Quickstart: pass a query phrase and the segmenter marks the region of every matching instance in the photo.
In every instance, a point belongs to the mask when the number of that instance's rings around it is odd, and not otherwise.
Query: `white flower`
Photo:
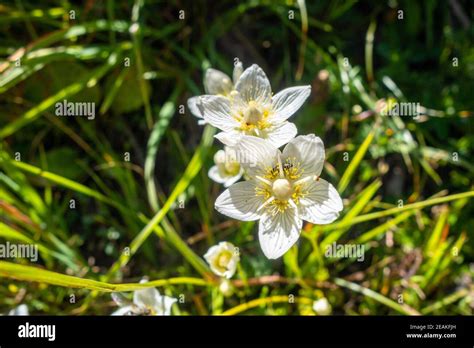
[[[27,305],[23,304],[22,304],[9,311],[8,315],[11,316],[27,316],[29,315],[29,311]]]
[[[242,138],[237,149],[240,158],[247,158],[249,162],[241,162],[250,180],[237,183],[231,186],[218,197],[215,203],[215,207],[220,213],[239,220],[248,221],[259,220],[259,239],[262,250],[268,258],[273,259],[280,257],[297,241],[300,235],[303,220],[316,224],[327,224],[333,222],[338,216],[343,207],[342,201],[336,189],[329,183],[319,177],[322,171],[325,156],[323,143],[320,138],[312,134],[304,136],[299,136],[289,142],[282,152],[263,139],[251,136],[246,136]]]
[[[231,296],[233,294],[234,290],[232,285],[228,279],[224,279],[220,282],[219,287],[219,289],[222,294],[227,297]]]
[[[326,298],[322,298],[318,300],[313,302],[313,309],[317,314],[322,315],[327,315],[331,314],[332,310],[332,308],[330,304]]]
[[[243,66],[241,62],[237,62],[234,66],[232,81],[228,75],[218,70],[210,68],[206,70],[204,80],[204,86],[206,94],[211,95],[220,95],[226,97],[232,92],[243,71]],[[191,113],[201,119],[197,122],[200,124],[204,124],[207,122],[203,119],[204,113],[200,100],[200,96],[196,96],[188,99],[187,103]]]
[[[220,242],[219,244],[211,247],[204,256],[204,257],[209,264],[212,271],[219,276],[229,279],[233,276],[236,270],[238,263],[240,259],[239,255],[238,250],[234,245],[228,242]]]
[[[240,164],[237,160],[235,150],[229,147],[224,147],[224,150],[218,150],[214,156],[215,165],[210,168],[208,175],[211,179],[218,183],[223,184],[226,188],[238,181],[242,176],[243,170]]]
[[[135,291],[133,297],[133,303],[128,303],[116,294],[112,294],[113,299],[121,308],[111,314],[114,316],[127,315],[144,315],[167,316],[171,315],[171,308],[173,304],[177,302],[177,299],[166,296],[162,296],[156,288],[148,288]],[[143,280],[139,283],[146,283],[146,280]]]
[[[243,72],[235,86],[235,90],[227,97],[219,95],[205,95],[200,98],[200,106],[203,111],[203,115],[206,122],[223,131],[215,136],[226,145],[235,145],[241,135],[252,135],[266,139],[277,148],[287,143],[296,136],[297,132],[296,126],[286,120],[300,108],[311,92],[311,85],[287,88],[273,96],[268,78],[259,66],[254,64]]]

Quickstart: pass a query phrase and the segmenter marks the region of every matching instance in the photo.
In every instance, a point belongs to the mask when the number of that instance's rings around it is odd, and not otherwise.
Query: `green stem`
[[[429,314],[434,311],[440,309],[445,306],[455,302],[469,294],[469,290],[464,288],[446,297],[441,300],[436,302],[431,305],[421,309],[421,314],[425,315]]]
[[[11,278],[23,281],[37,282],[70,288],[79,288],[104,292],[120,292],[133,291],[146,288],[157,287],[161,287],[171,285],[186,284],[198,286],[206,286],[209,284],[204,279],[188,277],[180,277],[165,279],[151,281],[144,283],[132,283],[114,284],[76,277],[46,270],[36,267],[16,264],[10,262],[0,261],[0,275],[4,277]]]
[[[304,297],[294,297],[294,302],[290,302],[290,299],[288,295],[277,295],[279,296],[274,296],[252,300],[248,302],[241,304],[221,313],[221,315],[226,316],[232,316],[243,312],[256,307],[268,304],[275,303],[286,303],[290,304],[295,303],[301,303],[310,305],[314,302],[312,299]]]

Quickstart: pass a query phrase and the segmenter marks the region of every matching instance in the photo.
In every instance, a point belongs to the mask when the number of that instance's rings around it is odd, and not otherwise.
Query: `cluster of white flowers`
[[[214,155],[215,165],[211,167],[208,174],[211,179],[227,188],[216,200],[215,207],[220,213],[242,221],[259,221],[259,241],[264,254],[270,259],[279,258],[295,244],[300,236],[303,220],[316,224],[327,224],[333,222],[343,208],[342,201],[334,186],[320,178],[325,158],[324,146],[321,139],[313,134],[298,137],[296,126],[287,121],[302,105],[311,93],[311,86],[290,87],[273,96],[269,80],[263,70],[255,64],[243,71],[242,62],[236,62],[232,79],[220,70],[207,69],[204,80],[206,95],[193,97],[188,100],[188,108],[199,119],[198,124],[209,124],[223,131],[215,136],[226,146]],[[112,315],[170,315],[172,307],[178,299],[161,295],[155,287],[134,291],[133,302],[116,293],[111,296],[119,307]],[[239,249],[229,242],[222,242],[210,248],[204,256],[212,271],[222,278],[220,289],[225,295],[233,292],[229,280],[236,272],[240,258]],[[331,314],[331,307],[326,298],[314,302],[313,310],[320,315]],[[8,315],[28,315],[28,308],[24,304],[10,311]],[[246,181],[238,182],[243,176]],[[278,149],[285,144],[283,151]]]
[[[209,177],[227,188],[216,200],[215,207],[220,213],[242,221],[252,221],[259,220],[259,241],[264,254],[270,259],[279,258],[293,246],[300,236],[303,220],[316,224],[327,224],[333,222],[343,208],[343,203],[337,191],[331,184],[320,177],[324,165],[325,153],[322,140],[313,134],[298,136],[296,126],[288,120],[303,104],[311,92],[311,86],[298,86],[285,89],[274,95],[265,72],[255,64],[243,71],[242,63],[236,62],[232,79],[222,72],[212,69],[207,70],[204,81],[206,95],[194,97],[188,100],[188,105],[192,113],[200,119],[200,123],[210,124],[222,131],[215,136],[225,145],[225,149],[217,152],[214,158],[215,164],[209,171]],[[220,243],[209,250],[205,257],[217,275],[231,278],[233,263],[229,263],[229,255],[216,258],[217,250],[225,250]],[[237,182],[243,176],[245,181]],[[285,145],[282,152],[278,148]]]

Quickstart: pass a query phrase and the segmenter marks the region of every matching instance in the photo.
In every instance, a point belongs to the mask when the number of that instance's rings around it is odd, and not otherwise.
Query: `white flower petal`
[[[158,291],[157,292],[154,303],[156,304],[153,307],[155,313],[153,314],[160,316],[167,316],[171,315],[171,309],[173,304],[177,302],[177,299],[171,297],[165,296],[160,295]]]
[[[29,311],[27,305],[23,304],[22,304],[9,311],[8,315],[11,316],[27,316],[29,315]]]
[[[247,175],[251,177],[264,174],[267,169],[272,168],[276,165],[278,156],[280,151],[268,141],[264,140],[264,139],[252,136],[242,136],[235,148],[237,152],[239,161],[241,165],[245,170]]]
[[[230,177],[223,183],[226,188],[230,187],[231,186],[235,183],[241,178],[243,174],[243,170],[241,170],[238,175],[231,177]]]
[[[122,316],[127,315],[132,312],[132,308],[133,309],[131,305],[127,306],[125,306],[120,308],[112,313],[111,315],[114,316]]]
[[[111,296],[113,300],[118,306],[122,307],[128,305],[129,302],[121,293],[115,292],[114,291],[111,295]]]
[[[271,99],[271,88],[270,83],[264,71],[263,71],[258,65],[254,64],[245,70],[236,84],[235,89],[240,93],[242,98],[247,102],[254,101],[259,101],[262,103],[270,103]]]
[[[212,69],[207,69],[205,74],[204,81],[204,87],[207,94],[216,95],[220,94],[225,95],[229,94],[233,89],[233,84],[229,76],[222,72],[218,70],[210,68]]]
[[[251,181],[244,181],[236,183],[223,192],[215,201],[215,209],[220,212],[220,213],[235,219],[245,221],[253,221],[260,218],[260,213],[257,212],[258,207],[263,203],[261,196],[256,196],[255,191],[255,184]]]
[[[237,269],[239,258],[233,257],[229,262],[228,266],[227,264],[227,268],[228,268],[226,272],[224,272],[223,277],[227,278],[228,279],[232,278],[232,277],[235,273]]]
[[[203,113],[205,121],[217,128],[218,128],[224,131],[233,131],[239,124],[232,116],[232,112],[230,102],[228,98],[220,96],[211,96],[207,95],[201,97],[201,104],[203,108]]]
[[[215,165],[209,169],[208,174],[209,178],[210,178],[217,183],[222,184],[227,188],[228,187],[235,183],[242,177],[243,171],[242,169],[237,175],[233,176],[229,176],[225,177],[221,175],[219,170],[217,166]]]
[[[287,119],[295,113],[302,105],[309,96],[311,92],[311,86],[307,85],[308,86],[303,86],[291,87],[283,90],[278,93],[272,98],[272,102],[274,114],[274,118],[277,120],[283,121]]]
[[[292,123],[284,121],[286,122],[275,124],[267,133],[266,140],[270,142],[274,147],[278,148],[286,144],[291,140],[297,135],[297,130],[296,126]]]
[[[202,106],[200,102],[200,96],[194,96],[196,97],[192,97],[187,100],[187,104],[190,112],[195,116],[199,118],[203,118],[203,111]]]
[[[155,288],[149,288],[145,289],[141,289],[134,292],[133,301],[133,303],[142,308],[150,307],[154,307],[156,303],[155,301],[157,297],[159,294],[158,290]]]
[[[244,112],[248,108],[248,104],[246,100],[244,100],[242,95],[236,90],[234,90],[228,97],[231,102],[231,106],[234,111],[238,113],[239,112]]]
[[[306,195],[300,199],[299,212],[301,218],[314,224],[329,224],[338,218],[339,212],[343,210],[343,204],[340,195],[334,187],[324,179],[320,179],[317,181],[313,181],[305,187],[309,191]]]
[[[238,144],[243,136],[244,135],[240,132],[233,130],[234,131],[222,132],[220,132],[213,137],[217,139],[226,146],[233,147]]]
[[[325,155],[324,145],[321,139],[313,134],[303,136],[299,136],[289,142],[283,151],[282,158],[284,160],[288,158],[295,158],[297,163],[299,162],[304,176],[314,175],[319,176],[321,173],[324,165]]]
[[[222,184],[225,182],[226,182],[227,178],[223,177],[220,173],[218,167],[215,165],[209,169],[208,174],[209,178],[210,178],[217,183]]]
[[[296,242],[300,236],[302,225],[302,220],[298,216],[296,209],[288,208],[283,213],[279,213],[274,216],[265,213],[259,223],[259,239],[262,250],[266,257],[270,259],[275,259],[280,257],[290,249]]]
[[[243,72],[243,66],[242,62],[238,61],[237,64],[234,65],[233,74],[233,80],[234,84],[236,84],[240,78]]]
[[[211,264],[215,257],[219,256],[218,255],[225,246],[225,245],[221,244],[226,242],[220,242],[220,243],[209,248],[205,255],[204,254],[204,259],[210,264]]]

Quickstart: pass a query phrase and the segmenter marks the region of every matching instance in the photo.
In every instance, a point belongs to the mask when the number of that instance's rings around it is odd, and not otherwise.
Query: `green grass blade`
[[[387,232],[391,228],[397,225],[401,222],[404,221],[416,213],[417,210],[412,210],[403,213],[388,221],[364,233],[355,240],[355,243],[365,243],[371,241],[379,235]]]
[[[374,300],[402,314],[409,315],[420,315],[420,313],[406,304],[400,304],[370,289],[364,287],[352,282],[350,282],[340,278],[336,278],[334,281],[337,285],[351,290],[361,294]]]
[[[156,158],[160,142],[175,112],[175,103],[180,91],[177,87],[168,101],[164,103],[160,111],[158,120],[155,124],[149,138],[147,146],[147,153],[144,168],[144,176],[148,199],[150,205],[153,211],[157,212],[159,207],[154,176],[155,172]]]
[[[21,66],[12,65],[4,71],[0,70],[0,94],[4,93],[36,72],[42,69],[50,64],[60,60],[69,60],[73,59],[84,60],[90,60],[100,58],[109,55],[112,51],[112,47],[96,46],[79,46],[65,47],[61,47],[47,48],[41,49],[28,53],[22,60]]]
[[[428,240],[425,247],[425,251],[428,255],[433,254],[439,244],[445,224],[446,224],[449,213],[449,210],[445,209],[447,210],[442,211],[437,220],[435,227]]]
[[[366,188],[360,193],[359,198],[352,208],[349,210],[341,221],[341,222],[346,223],[350,221],[358,215],[372,198],[375,194],[382,184],[380,180],[376,180]],[[321,250],[326,250],[326,247],[336,241],[347,231],[349,227],[344,227],[337,231],[332,231],[321,243]]]
[[[474,191],[469,191],[442,197],[434,198],[418,202],[405,205],[402,207],[397,207],[381,211],[363,215],[358,216],[352,219],[351,221],[335,223],[331,225],[326,225],[321,228],[325,231],[338,229],[340,228],[350,226],[364,222],[396,214],[415,209],[421,209],[430,206],[448,202],[460,199],[469,198],[474,197]]]
[[[130,252],[120,256],[119,260],[114,263],[109,274],[114,272],[128,263],[131,258],[161,222],[177,199],[188,187],[201,168],[208,149],[212,143],[215,130],[211,126],[206,126],[200,146],[196,150],[183,175],[178,182],[172,192],[163,206],[139,233],[134,239],[130,245]],[[171,242],[191,264],[198,272],[205,276],[209,276],[210,272],[205,262],[190,249],[188,245],[184,242],[178,234],[174,233],[170,234],[168,229],[165,238]],[[161,238],[163,236],[158,233]]]
[[[152,281],[145,283],[136,283],[114,284],[87,279],[58,273],[31,266],[21,265],[9,262],[0,261],[0,276],[19,280],[23,281],[44,283],[52,285],[70,288],[79,288],[104,292],[120,292],[133,291],[153,287],[157,287],[181,284],[188,284],[198,286],[206,286],[209,284],[202,279],[187,277],[181,277]]]
[[[14,133],[26,125],[30,123],[42,115],[42,113],[46,111],[59,101],[65,99],[78,93],[87,87],[90,87],[94,84],[112,68],[118,61],[118,54],[113,52],[109,57],[106,63],[89,74],[85,76],[78,81],[68,86],[57,93],[41,102],[40,104],[32,108],[14,121],[8,124],[0,130],[0,140]]]
[[[440,309],[463,298],[464,298],[469,295],[470,291],[473,291],[474,289],[469,289],[463,288],[452,294],[420,310],[423,315],[428,315],[435,311]]]
[[[344,192],[351,180],[356,170],[368,149],[374,138],[375,130],[372,130],[368,135],[360,147],[357,151],[354,157],[346,169],[339,183],[338,187],[338,191],[341,195]]]
[[[10,160],[9,163],[25,172],[41,177],[49,181],[57,184],[64,187],[83,194],[94,198],[101,202],[117,207],[121,206],[119,204],[107,197],[101,193],[86,186],[76,182],[72,180],[50,172],[42,170],[42,169],[26,163],[18,161]]]

